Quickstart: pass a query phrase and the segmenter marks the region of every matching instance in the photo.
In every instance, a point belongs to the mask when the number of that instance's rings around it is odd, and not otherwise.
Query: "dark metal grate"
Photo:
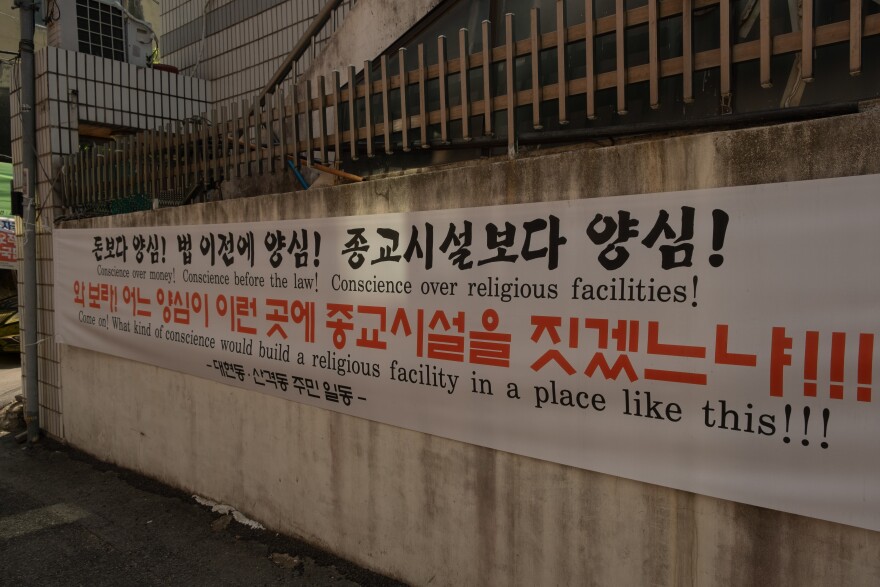
[[[76,0],[77,27],[79,52],[120,61],[125,61],[125,35],[122,11],[115,7],[95,0]]]

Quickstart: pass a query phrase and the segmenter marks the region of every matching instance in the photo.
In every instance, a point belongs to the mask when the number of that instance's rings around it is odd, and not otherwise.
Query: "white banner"
[[[572,201],[325,219],[148,228],[55,230],[55,324],[62,342],[401,427],[605,473],[880,531],[880,416],[873,384],[880,326],[880,177],[863,177]]]

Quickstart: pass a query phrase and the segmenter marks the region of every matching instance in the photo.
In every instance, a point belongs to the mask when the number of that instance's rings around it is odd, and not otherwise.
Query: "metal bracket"
[[[728,115],[732,113],[732,93],[728,93],[721,96],[720,111],[721,115]]]

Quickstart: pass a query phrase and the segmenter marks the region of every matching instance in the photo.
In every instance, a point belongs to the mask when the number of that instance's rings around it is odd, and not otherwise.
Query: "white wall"
[[[176,66],[185,74],[210,80],[215,101],[220,104],[248,97],[262,89],[307,29],[312,19],[325,4],[325,0],[172,0],[163,4],[162,23],[163,62]],[[327,39],[348,13],[351,2],[347,0],[325,27],[319,38],[319,46]]]
[[[317,83],[318,76],[322,75],[329,80],[333,71],[340,71],[341,83],[348,83],[348,67],[353,64],[358,72],[363,71],[363,64],[366,59],[374,59],[380,55],[444,0],[416,0],[402,3],[391,0],[360,0],[353,8],[350,15],[342,24],[337,33],[326,42],[319,54],[304,74],[305,78]]]
[[[232,505],[274,530],[296,535],[370,568],[417,585],[745,585],[880,585],[880,533],[707,497],[526,458],[343,415],[76,348],[64,347],[61,362],[66,387],[63,399],[68,442],[84,451],[176,486]],[[639,142],[605,148],[583,148],[556,154],[486,162],[292,195],[267,196],[79,222],[70,226],[147,226],[350,215],[644,193],[880,173],[880,109],[855,115],[793,124]]]

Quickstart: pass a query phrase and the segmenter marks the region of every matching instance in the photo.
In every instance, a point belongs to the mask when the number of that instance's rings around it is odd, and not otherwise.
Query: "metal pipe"
[[[307,166],[318,170],[347,180],[353,182],[363,182],[365,178],[320,164],[313,161],[309,163],[306,158],[300,157],[300,161],[307,164]]]
[[[293,68],[294,64],[310,47],[314,36],[318,34],[323,27],[329,20],[336,8],[341,4],[343,0],[328,0],[322,9],[312,20],[309,26],[266,85],[259,94],[259,103],[263,104],[267,93],[273,93],[275,89],[287,76]]]
[[[20,38],[19,49],[21,57],[20,80],[20,113],[22,124],[22,148],[25,196],[24,201],[24,254],[23,271],[24,293],[23,309],[25,373],[27,439],[30,444],[39,441],[38,356],[37,308],[38,302],[36,252],[35,214],[37,161],[36,150],[34,36],[36,7],[33,0],[17,0],[15,5],[20,11]]]
[[[302,175],[294,163],[292,159],[287,160],[288,165],[303,188],[305,190],[309,189],[310,186],[307,181]]]

